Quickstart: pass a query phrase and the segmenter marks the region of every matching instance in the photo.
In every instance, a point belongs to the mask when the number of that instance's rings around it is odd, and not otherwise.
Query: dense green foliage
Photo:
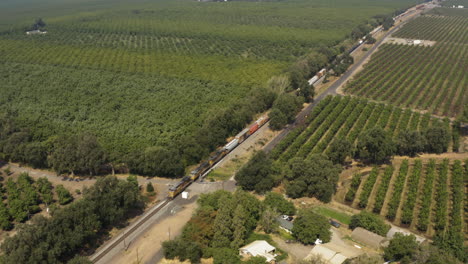
[[[294,237],[299,241],[305,244],[312,244],[318,239],[322,240],[324,244],[331,240],[331,235],[330,226],[326,218],[315,213],[312,210],[308,209],[299,212],[298,216],[295,220],[292,232]]]
[[[275,192],[268,192],[265,197],[264,204],[270,208],[276,210],[277,213],[287,215],[295,215],[296,211],[296,209],[293,203],[292,202],[285,199],[283,195]]]
[[[15,223],[21,223],[32,218],[37,213],[41,210],[39,206],[43,203],[46,207],[55,206],[54,201],[54,188],[47,178],[40,178],[36,181],[26,173],[21,173],[18,177],[16,181],[9,177],[6,181],[0,184],[3,192],[3,200],[8,201],[5,203],[0,201],[0,228],[7,230],[12,229]],[[55,192],[57,195],[59,204],[65,204],[73,200],[73,198],[68,190],[61,185],[56,185]]]
[[[139,191],[132,183],[109,176],[98,180],[95,185],[84,191],[84,195],[82,199],[62,209],[56,210],[51,218],[39,217],[34,218],[31,225],[22,225],[15,236],[7,238],[2,244],[1,248],[3,253],[1,263],[56,263],[65,262],[73,257],[80,250],[94,247],[99,235],[99,230],[107,228],[125,220],[129,211],[141,206]]]
[[[283,128],[287,124],[294,120],[296,114],[302,105],[302,100],[298,97],[294,95],[285,93],[280,95],[275,101],[272,108],[271,112],[269,114],[270,120],[270,124],[271,128],[277,130]]]
[[[466,10],[456,11],[454,15],[448,13],[443,16],[425,15],[412,20],[395,33],[395,37],[411,39],[419,39],[437,41],[434,46],[413,46],[402,44],[385,44],[379,48],[367,65],[346,88],[346,91],[352,94],[387,102],[404,107],[426,110],[431,113],[453,117],[460,115],[467,100],[466,82],[467,78],[466,71],[463,67],[467,51],[459,46],[468,44],[468,39],[465,33],[468,29],[468,14]],[[440,9],[434,9],[434,13]]]
[[[314,197],[324,202],[330,202],[333,194],[335,193],[340,171],[342,166],[335,165],[323,155],[316,155],[309,159],[305,160],[300,158],[291,159],[284,171],[284,177],[286,181],[286,193],[290,198],[310,197]]]
[[[198,201],[199,207],[187,224],[183,228],[182,235],[174,240],[163,242],[163,248],[165,257],[171,259],[178,257],[181,259],[190,259],[192,263],[198,263],[202,252],[203,257],[214,257],[214,263],[240,263],[238,248],[256,240],[253,231],[258,226],[264,229],[264,221],[265,213],[268,213],[268,220],[273,220],[270,232],[276,231],[276,225],[276,221],[277,213],[273,213],[267,204],[261,202],[252,195],[238,189],[234,194],[226,191],[218,191],[208,194],[202,194]],[[279,248],[277,252],[283,253]]]
[[[112,165],[135,162],[129,167],[133,171],[149,175],[178,176],[184,165],[197,162],[247,124],[254,114],[269,109],[274,98],[265,105],[257,95],[250,101],[248,92],[266,86],[267,80],[280,73],[292,77],[290,85],[293,89],[300,88],[300,96],[309,101],[313,95],[313,88],[303,85],[307,79],[345,49],[346,44],[338,44],[350,36],[353,28],[373,27],[381,23],[381,17],[414,2],[409,0],[386,1],[355,0],[330,3],[318,0],[312,2],[303,0],[254,2],[234,1],[225,3],[178,0],[149,1],[145,0],[60,1],[46,0],[42,1],[20,0],[14,2],[0,3],[0,66],[1,84],[0,113],[8,113],[22,129],[30,131],[28,135],[19,135],[14,139],[25,141],[24,148],[13,149],[19,153],[2,148],[8,159],[29,163],[39,167],[47,166],[45,159],[49,144],[57,135],[87,133],[96,136]],[[151,168],[154,161],[143,155],[154,147],[163,147],[180,154],[182,162],[160,169]],[[61,171],[95,172],[97,163],[89,164],[87,169],[70,165],[63,167],[55,161],[54,166]],[[46,29],[48,34],[26,35],[25,29]],[[291,120],[291,113],[285,111],[286,118],[279,114],[280,124]],[[99,151],[95,155],[102,161]]]
[[[380,127],[376,127],[366,131],[359,137],[357,147],[357,157],[365,161],[373,163],[382,163],[389,160],[389,159],[395,152],[395,145],[389,133],[385,131]]]
[[[389,244],[384,250],[384,256],[385,260],[400,261],[398,260],[406,259],[407,262],[410,259],[412,255],[416,253],[418,247],[418,243],[414,235],[407,236],[400,233],[396,233],[392,239]]]
[[[246,190],[254,190],[259,193],[263,193],[269,190],[275,186],[277,181],[274,176],[275,170],[272,160],[262,151],[260,151],[253,156],[246,165],[245,165],[236,173],[235,177],[236,183]]]
[[[351,222],[349,226],[352,230],[358,227],[361,227],[365,229],[385,237],[390,228],[390,225],[386,224],[383,219],[379,217],[379,216],[369,212],[365,211],[362,211],[358,214],[356,214],[351,217]]]

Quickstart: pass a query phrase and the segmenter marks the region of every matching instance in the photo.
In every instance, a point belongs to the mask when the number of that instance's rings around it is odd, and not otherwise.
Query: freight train
[[[175,198],[176,196],[188,187],[191,183],[195,181],[203,175],[230,152],[249,137],[253,134],[269,120],[268,116],[263,116],[254,122],[250,127],[246,128],[236,135],[229,143],[213,152],[207,161],[205,161],[200,164],[194,169],[192,170],[188,176],[184,176],[176,185],[172,186],[169,190],[168,198],[171,199]]]

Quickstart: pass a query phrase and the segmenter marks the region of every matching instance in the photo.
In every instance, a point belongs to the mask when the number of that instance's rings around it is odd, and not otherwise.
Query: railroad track
[[[146,222],[153,216],[167,205],[171,200],[167,199],[166,200],[152,208],[148,213],[138,220],[135,224],[130,226],[128,230],[124,230],[124,232],[114,240],[112,240],[106,245],[104,247],[102,251],[98,252],[94,255],[91,256],[90,259],[93,263],[96,263],[106,255],[118,245],[125,239],[134,232]]]

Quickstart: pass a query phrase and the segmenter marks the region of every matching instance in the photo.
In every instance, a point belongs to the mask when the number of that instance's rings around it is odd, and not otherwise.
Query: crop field
[[[410,22],[393,36],[401,38],[418,39],[436,41],[435,46],[414,46],[399,44],[384,44],[372,57],[370,61],[358,75],[345,88],[345,92],[352,94],[390,103],[402,107],[423,110],[433,114],[441,116],[456,117],[461,113],[468,99],[468,79],[466,59],[467,55],[468,33],[468,11],[464,11],[464,16],[440,16],[428,15],[420,17]]]
[[[458,6],[458,5],[462,5],[466,8],[468,5],[468,0],[446,0],[441,3],[442,6],[448,7],[452,7],[453,5]]]
[[[307,158],[314,154],[327,153],[329,145],[335,140],[339,138],[345,138],[350,142],[355,143],[359,135],[368,129],[379,126],[390,132],[395,137],[401,130],[424,130],[431,126],[442,126],[450,128],[449,119],[441,120],[433,118],[428,114],[422,114],[392,106],[368,101],[360,98],[335,96],[337,97],[328,97],[322,101],[317,105],[309,116],[306,122],[307,126],[300,127],[293,131],[284,139],[278,144],[271,154],[272,157],[281,161],[287,161],[292,158],[297,157]]]
[[[345,197],[345,202],[356,208],[363,209],[382,215],[395,224],[406,227],[426,235],[432,236],[438,232],[442,232],[448,235],[454,235],[463,234],[463,224],[467,219],[463,212],[463,206],[465,197],[463,181],[468,172],[468,160],[438,159],[423,160],[419,159],[406,159],[395,161],[390,165],[379,167],[374,167],[370,173],[358,173],[354,175]]]
[[[22,124],[29,124],[35,136],[43,140],[63,132],[87,131],[96,134],[107,150],[117,151],[118,155],[156,145],[162,145],[186,135],[192,135],[213,113],[239,102],[255,87],[263,87],[269,78],[280,73],[299,57],[322,45],[329,46],[335,45],[346,38],[353,28],[375,15],[388,13],[411,4],[410,0],[388,1],[355,0],[351,1],[339,0],[332,3],[323,0],[309,1],[304,0],[263,2],[212,2],[204,3],[186,0],[136,1],[44,0],[40,5],[31,0],[0,2],[0,112],[14,113]],[[47,35],[26,35],[25,32],[40,16],[46,24]]]

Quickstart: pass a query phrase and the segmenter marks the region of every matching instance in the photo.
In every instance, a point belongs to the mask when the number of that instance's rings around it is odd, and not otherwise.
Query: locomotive
[[[224,146],[218,149],[211,154],[208,160],[201,163],[196,168],[192,170],[188,176],[184,176],[176,185],[172,186],[169,190],[168,198],[171,199],[175,198],[176,196],[188,187],[191,183],[195,181],[203,175],[209,170],[218,162],[255,132],[266,123],[268,122],[269,118],[268,116],[263,116],[257,120],[250,126],[246,128],[236,135],[233,140],[229,142]]]

